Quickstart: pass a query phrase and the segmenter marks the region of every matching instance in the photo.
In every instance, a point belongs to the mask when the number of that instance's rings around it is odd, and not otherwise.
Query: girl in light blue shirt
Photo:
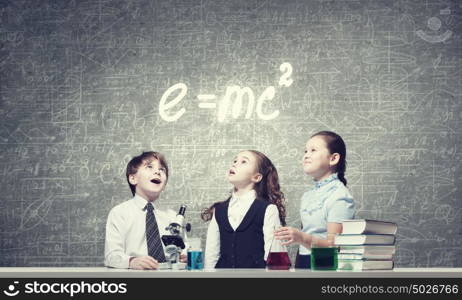
[[[333,245],[335,235],[342,232],[342,221],[354,218],[354,201],[347,187],[347,181],[344,176],[346,168],[346,147],[342,138],[334,132],[322,131],[313,135],[306,144],[303,160],[303,169],[306,174],[311,176],[315,182],[315,187],[304,193],[301,199],[300,210],[302,230],[290,227],[283,227],[275,231],[275,239],[284,240],[283,245],[299,244],[299,252],[295,266],[297,268],[310,268],[311,243],[315,241],[318,246],[328,246]]]

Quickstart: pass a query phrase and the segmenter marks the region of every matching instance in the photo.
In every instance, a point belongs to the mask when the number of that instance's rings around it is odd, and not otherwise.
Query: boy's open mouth
[[[161,180],[157,178],[153,179],[150,181],[155,184],[160,184],[161,182]]]
[[[235,171],[231,170],[229,172],[230,175],[234,175],[235,173]]]

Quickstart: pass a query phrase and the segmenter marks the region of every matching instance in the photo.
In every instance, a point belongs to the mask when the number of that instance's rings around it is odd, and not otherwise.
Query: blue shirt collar
[[[338,175],[336,172],[325,179],[320,181],[315,181],[315,188],[318,189],[323,186],[333,181],[338,179]]]

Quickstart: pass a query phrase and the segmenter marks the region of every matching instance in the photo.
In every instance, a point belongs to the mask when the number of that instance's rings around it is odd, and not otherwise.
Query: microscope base
[[[182,270],[186,269],[186,263],[175,263],[165,262],[163,263],[159,263],[158,271],[159,270],[166,270],[170,269],[175,270]]]

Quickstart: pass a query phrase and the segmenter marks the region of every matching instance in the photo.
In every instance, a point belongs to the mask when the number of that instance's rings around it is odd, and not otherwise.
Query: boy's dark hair
[[[168,166],[167,162],[165,158],[161,153],[153,151],[149,151],[147,152],[143,152],[141,155],[133,157],[127,165],[126,172],[126,178],[133,195],[134,197],[136,190],[136,186],[131,184],[129,180],[129,176],[137,173],[137,172],[139,168],[144,162],[148,162],[152,160],[153,159],[157,159],[163,168],[164,166],[167,179],[168,181]]]
[[[336,171],[338,174],[338,178],[346,187],[347,181],[345,177],[346,165],[347,165],[346,158],[346,146],[342,138],[337,134],[333,132],[329,131],[321,131],[311,136],[311,137],[318,136],[322,136],[327,145],[328,150],[332,154],[337,152],[340,156],[339,162],[336,166]]]

